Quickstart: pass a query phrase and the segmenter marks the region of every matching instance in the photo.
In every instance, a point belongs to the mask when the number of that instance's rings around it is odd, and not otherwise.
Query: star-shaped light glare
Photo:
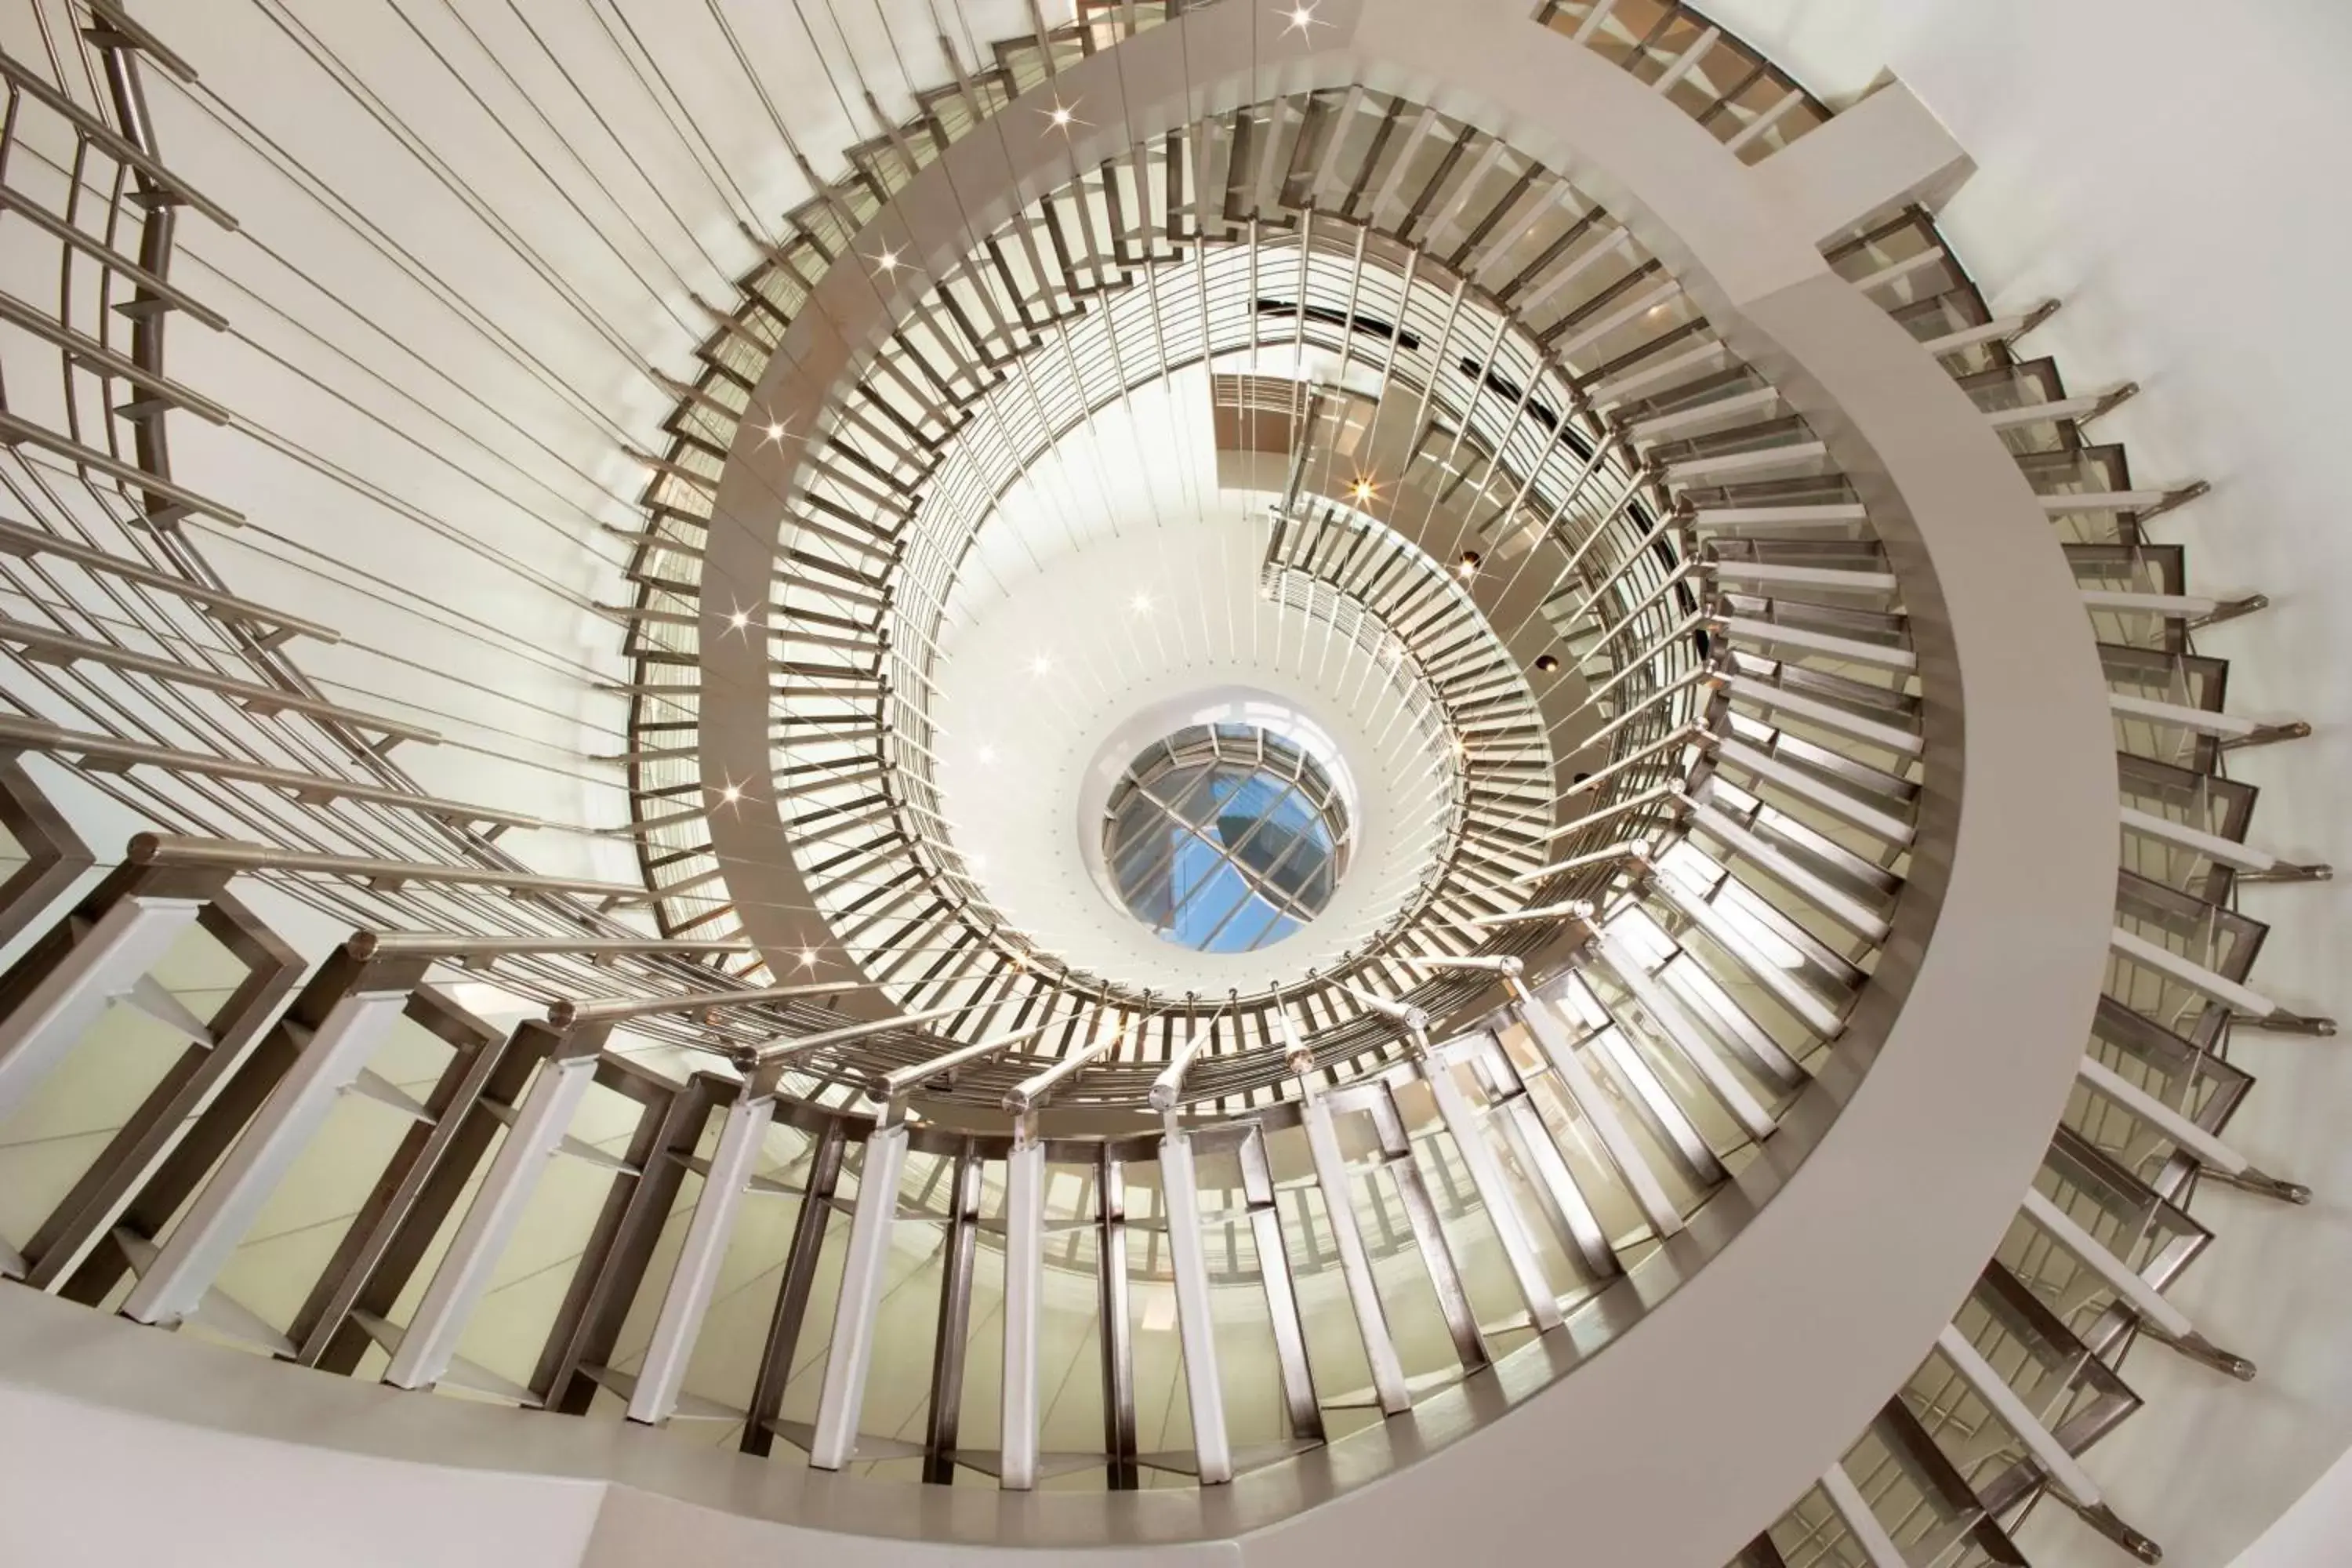
[[[898,249],[887,247],[871,258],[877,269],[887,276],[893,274],[901,263],[902,253]]]
[[[818,957],[814,950],[803,949],[799,955],[799,962],[803,968],[814,969],[817,964]]]
[[[1076,118],[1074,104],[1065,104],[1056,98],[1049,109],[1042,109],[1038,111],[1045,115],[1048,122],[1047,129],[1068,134],[1073,127],[1088,123]]]
[[[749,612],[739,608],[731,613],[729,617],[729,625],[731,631],[740,632],[748,626]]]
[[[721,793],[723,801],[730,805],[738,803],[741,799],[742,790],[741,785],[730,783],[724,787]]]
[[[1152,607],[1151,597],[1146,593],[1138,592],[1131,599],[1130,605],[1133,611],[1139,614],[1148,613]]]
[[[1304,36],[1309,36],[1312,26],[1324,25],[1315,15],[1316,6],[1312,5],[1294,5],[1284,12],[1285,20],[1284,34],[1297,32]]]
[[[1377,487],[1369,478],[1359,477],[1350,487],[1350,494],[1353,500],[1360,505],[1376,498]]]

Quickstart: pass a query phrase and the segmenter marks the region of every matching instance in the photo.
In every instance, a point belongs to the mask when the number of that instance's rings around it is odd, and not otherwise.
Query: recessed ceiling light
[[[1351,487],[1350,493],[1353,500],[1360,503],[1369,501],[1376,496],[1377,489],[1373,482],[1368,479],[1359,477]]]
[[[1050,656],[1041,653],[1034,656],[1030,662],[1030,669],[1033,676],[1043,676],[1048,673],[1051,668],[1051,660]]]
[[[1152,602],[1149,594],[1138,592],[1130,600],[1131,607],[1136,613],[1148,613],[1152,607]]]
[[[742,793],[740,785],[730,784],[722,790],[722,796],[725,801],[731,804],[740,801]]]
[[[1549,673],[1557,669],[1559,662],[1556,657],[1549,654],[1538,655],[1534,666],[1539,672]]]
[[[799,955],[799,961],[803,967],[813,968],[816,965],[818,959],[816,952],[810,949],[803,949]]]
[[[739,609],[731,614],[729,618],[731,629],[741,631],[748,626],[749,613]]]
[[[1475,575],[1481,563],[1482,557],[1476,551],[1466,551],[1461,555],[1458,571],[1463,577],[1470,577]]]

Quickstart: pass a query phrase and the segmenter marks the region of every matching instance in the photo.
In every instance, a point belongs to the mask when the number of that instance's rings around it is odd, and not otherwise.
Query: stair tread
[[[861,1433],[856,1436],[851,1462],[864,1462],[893,1458],[923,1457],[928,1452],[924,1445],[896,1438],[883,1437]],[[814,1427],[813,1423],[777,1419],[767,1423],[770,1432],[806,1452],[814,1446]]]
[[[426,1107],[372,1069],[362,1068],[346,1090],[375,1101],[427,1126],[435,1125],[438,1119]]]
[[[747,1412],[685,1390],[677,1394],[672,1419],[732,1422],[746,1420]],[[581,1373],[625,1400],[634,1399],[636,1388],[636,1375],[608,1367],[584,1364],[580,1368]]]

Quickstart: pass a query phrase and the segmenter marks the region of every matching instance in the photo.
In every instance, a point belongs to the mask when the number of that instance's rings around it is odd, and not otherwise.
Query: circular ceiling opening
[[[1280,942],[1324,911],[1346,870],[1352,845],[1350,805],[1325,767],[1293,741],[1255,724],[1223,723],[1190,727],[1149,746],[1133,760],[1111,792],[1103,820],[1103,856],[1116,896],[1129,912],[1170,943],[1197,952],[1235,953],[1255,951]]]

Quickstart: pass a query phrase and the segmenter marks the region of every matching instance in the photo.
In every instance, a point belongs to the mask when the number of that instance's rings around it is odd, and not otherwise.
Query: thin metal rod
[[[1133,1034],[1132,1024],[1103,1035],[1082,1048],[1008,1089],[1003,1099],[1003,1110],[1018,1114],[1026,1114],[1043,1101],[1056,1086],[1124,1045]]]
[[[131,839],[125,858],[135,864],[221,866],[247,871],[309,872],[358,877],[386,884],[410,882],[500,887],[518,891],[565,891],[611,899],[618,902],[643,903],[656,896],[643,887],[487,868],[462,867],[287,850],[239,841],[142,833]]]
[[[749,954],[757,951],[750,942],[739,941],[656,940],[567,938],[497,938],[443,933],[362,931],[350,938],[344,946],[356,958],[409,956],[442,959],[465,959],[546,954],[597,957],[673,954]]]
[[[876,988],[878,983],[869,981],[809,982],[778,987],[693,993],[650,998],[614,998],[579,1003],[562,1001],[551,1005],[548,1010],[549,1023],[560,1028],[581,1023],[609,1023],[657,1015],[691,1012],[714,1007],[743,1005]],[[572,951],[567,946],[549,951]]]
[[[969,1011],[972,1004],[962,1002],[887,1018],[856,1024],[772,1043],[758,1048],[758,1061],[764,1065],[830,1047],[905,1028]]]
[[[903,1099],[906,1094],[933,1078],[952,1071],[1068,1022],[1068,1017],[1052,1017],[1034,1025],[997,1035],[925,1061],[873,1077],[867,1083],[866,1098],[884,1104]]]
[[[398,807],[457,821],[527,829],[544,828],[551,825],[534,816],[418,795],[411,791],[69,731],[41,722],[0,714],[0,744],[26,747],[76,760],[76,766],[92,759],[284,788],[298,796],[350,799]]]
[[[431,744],[443,739],[438,731],[272,686],[224,676],[185,661],[142,653],[109,643],[94,642],[13,619],[0,619],[0,643],[17,645],[38,655],[64,661],[84,660],[215,691],[237,700],[255,714],[265,714],[278,710],[293,711],[393,737]]]
[[[164,591],[212,611],[217,618],[267,626],[329,643],[341,642],[341,634],[331,628],[218,590],[210,589],[173,574],[71,542],[41,530],[0,520],[0,553],[39,553],[71,561],[86,569]]]

